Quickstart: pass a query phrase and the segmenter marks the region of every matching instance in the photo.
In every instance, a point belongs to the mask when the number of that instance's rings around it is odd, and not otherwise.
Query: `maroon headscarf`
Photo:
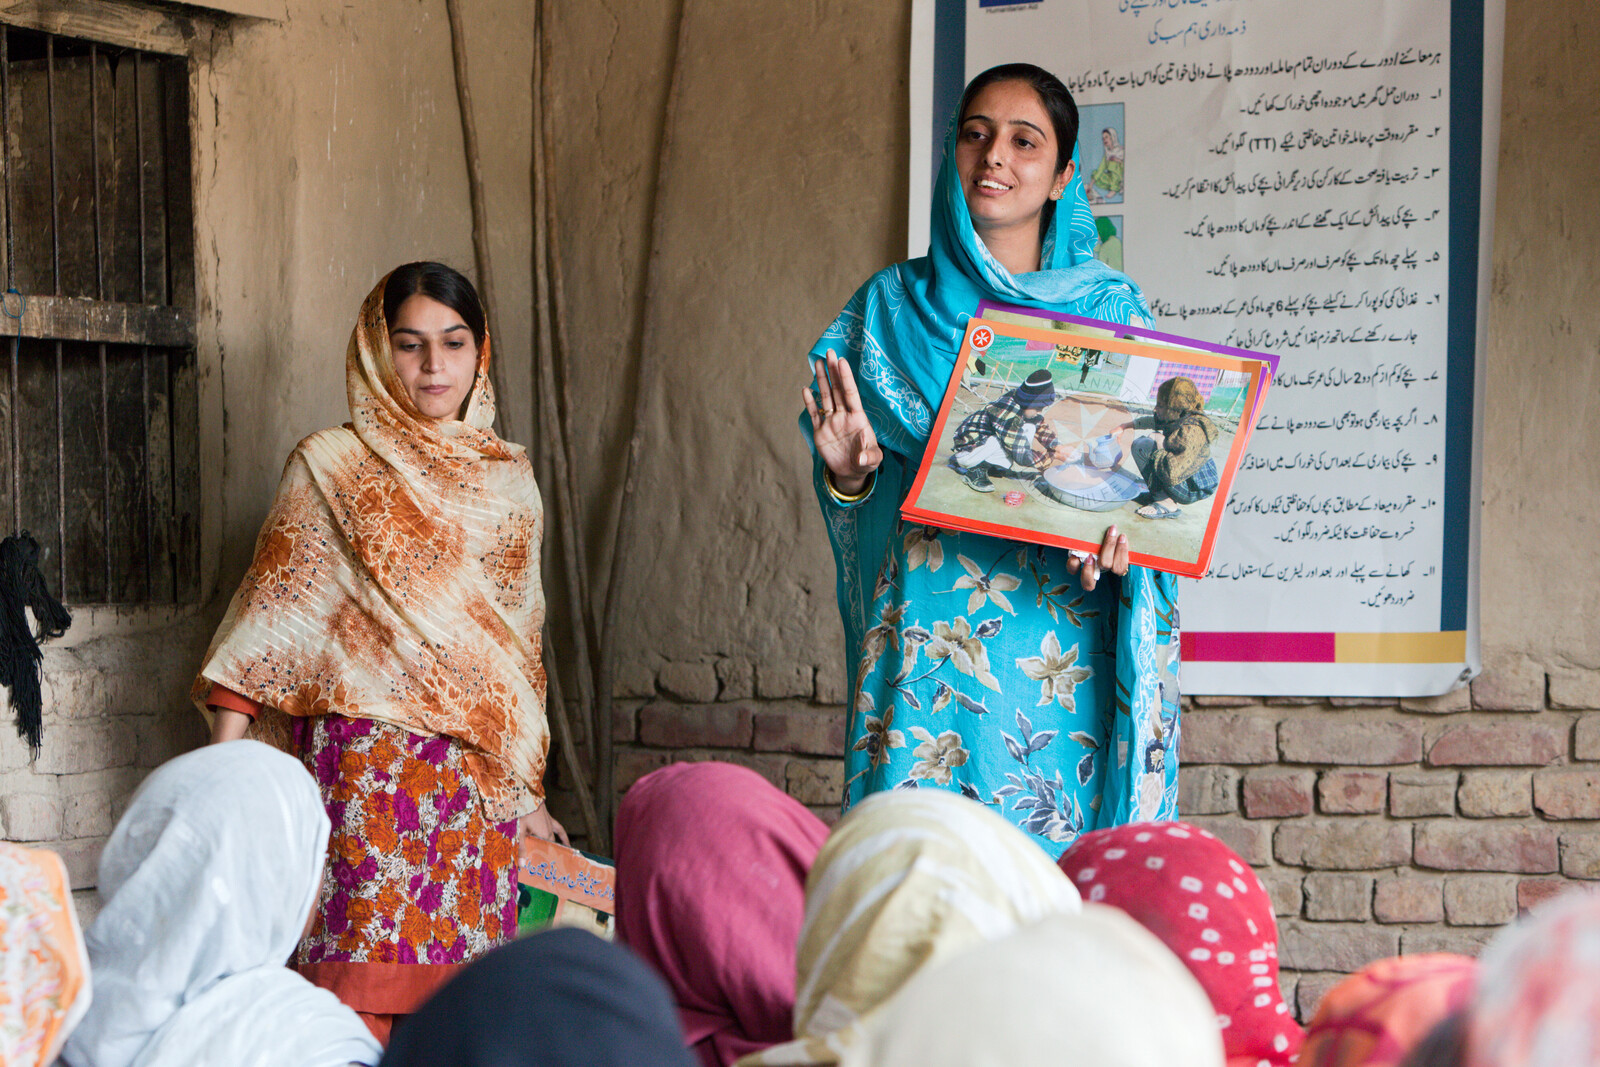
[[[687,1039],[707,1067],[724,1067],[742,1056],[791,1039],[795,995],[795,951],[804,914],[805,879],[829,829],[819,818],[754,772],[728,763],[675,764],[646,776],[632,787],[621,803],[616,827],[617,936],[656,968],[672,988]]]
[[[1058,861],[1086,901],[1112,905],[1124,911],[1163,941],[1184,963],[1203,986],[1217,1012],[1229,1067],[1283,1067],[1292,1062],[1304,1041],[1304,1033],[1291,1016],[1278,985],[1277,929],[1270,897],[1253,871],[1235,852],[1209,832],[1181,822],[1129,824],[1082,835]]]

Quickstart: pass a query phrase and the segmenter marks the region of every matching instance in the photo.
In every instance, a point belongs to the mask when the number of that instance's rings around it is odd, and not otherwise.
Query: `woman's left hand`
[[[556,841],[570,848],[570,841],[564,827],[550,815],[547,805],[541,805],[539,809],[517,818],[517,836],[519,843],[522,838],[531,836],[550,841]]]
[[[1078,574],[1081,586],[1086,591],[1092,591],[1096,586],[1101,573],[1106,570],[1120,577],[1126,575],[1129,565],[1127,538],[1114,525],[1106,529],[1099,555],[1080,556],[1075,553],[1069,555],[1067,566],[1068,572]]]

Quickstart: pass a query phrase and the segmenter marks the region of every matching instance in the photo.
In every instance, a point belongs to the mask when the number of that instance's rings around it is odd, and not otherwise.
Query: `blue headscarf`
[[[1040,271],[1014,276],[994,258],[974,229],[954,157],[960,121],[957,114],[950,123],[931,210],[931,241],[928,255],[891,266],[875,274],[862,286],[812,348],[813,359],[832,349],[851,363],[867,413],[883,447],[910,459],[920,458],[951,374],[965,326],[982,300],[1042,308],[1122,323],[1152,318],[1139,289],[1128,277],[1095,259],[1097,232],[1079,171],[1076,144],[1072,156],[1075,171],[1060,201],[1046,202]],[[809,419],[800,419],[809,441]]]

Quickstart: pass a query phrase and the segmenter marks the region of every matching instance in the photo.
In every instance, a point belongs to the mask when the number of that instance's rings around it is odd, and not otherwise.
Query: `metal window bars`
[[[0,523],[32,530],[45,550],[45,564],[65,601],[125,604],[187,602],[197,595],[198,440],[187,60],[12,26],[0,26],[0,209],[4,222],[5,331],[9,334],[0,401],[0,451],[8,460],[0,488]]]

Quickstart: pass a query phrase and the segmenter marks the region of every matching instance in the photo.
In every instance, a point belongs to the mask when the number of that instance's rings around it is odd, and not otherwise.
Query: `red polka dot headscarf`
[[[1256,875],[1235,852],[1209,832],[1182,822],[1128,824],[1082,835],[1058,861],[1085,900],[1119,907],[1157,936],[1182,960],[1204,988],[1217,1012],[1229,1067],[1282,1067],[1295,1061],[1305,1037],[1283,1000],[1278,983],[1277,931],[1270,898]]]

